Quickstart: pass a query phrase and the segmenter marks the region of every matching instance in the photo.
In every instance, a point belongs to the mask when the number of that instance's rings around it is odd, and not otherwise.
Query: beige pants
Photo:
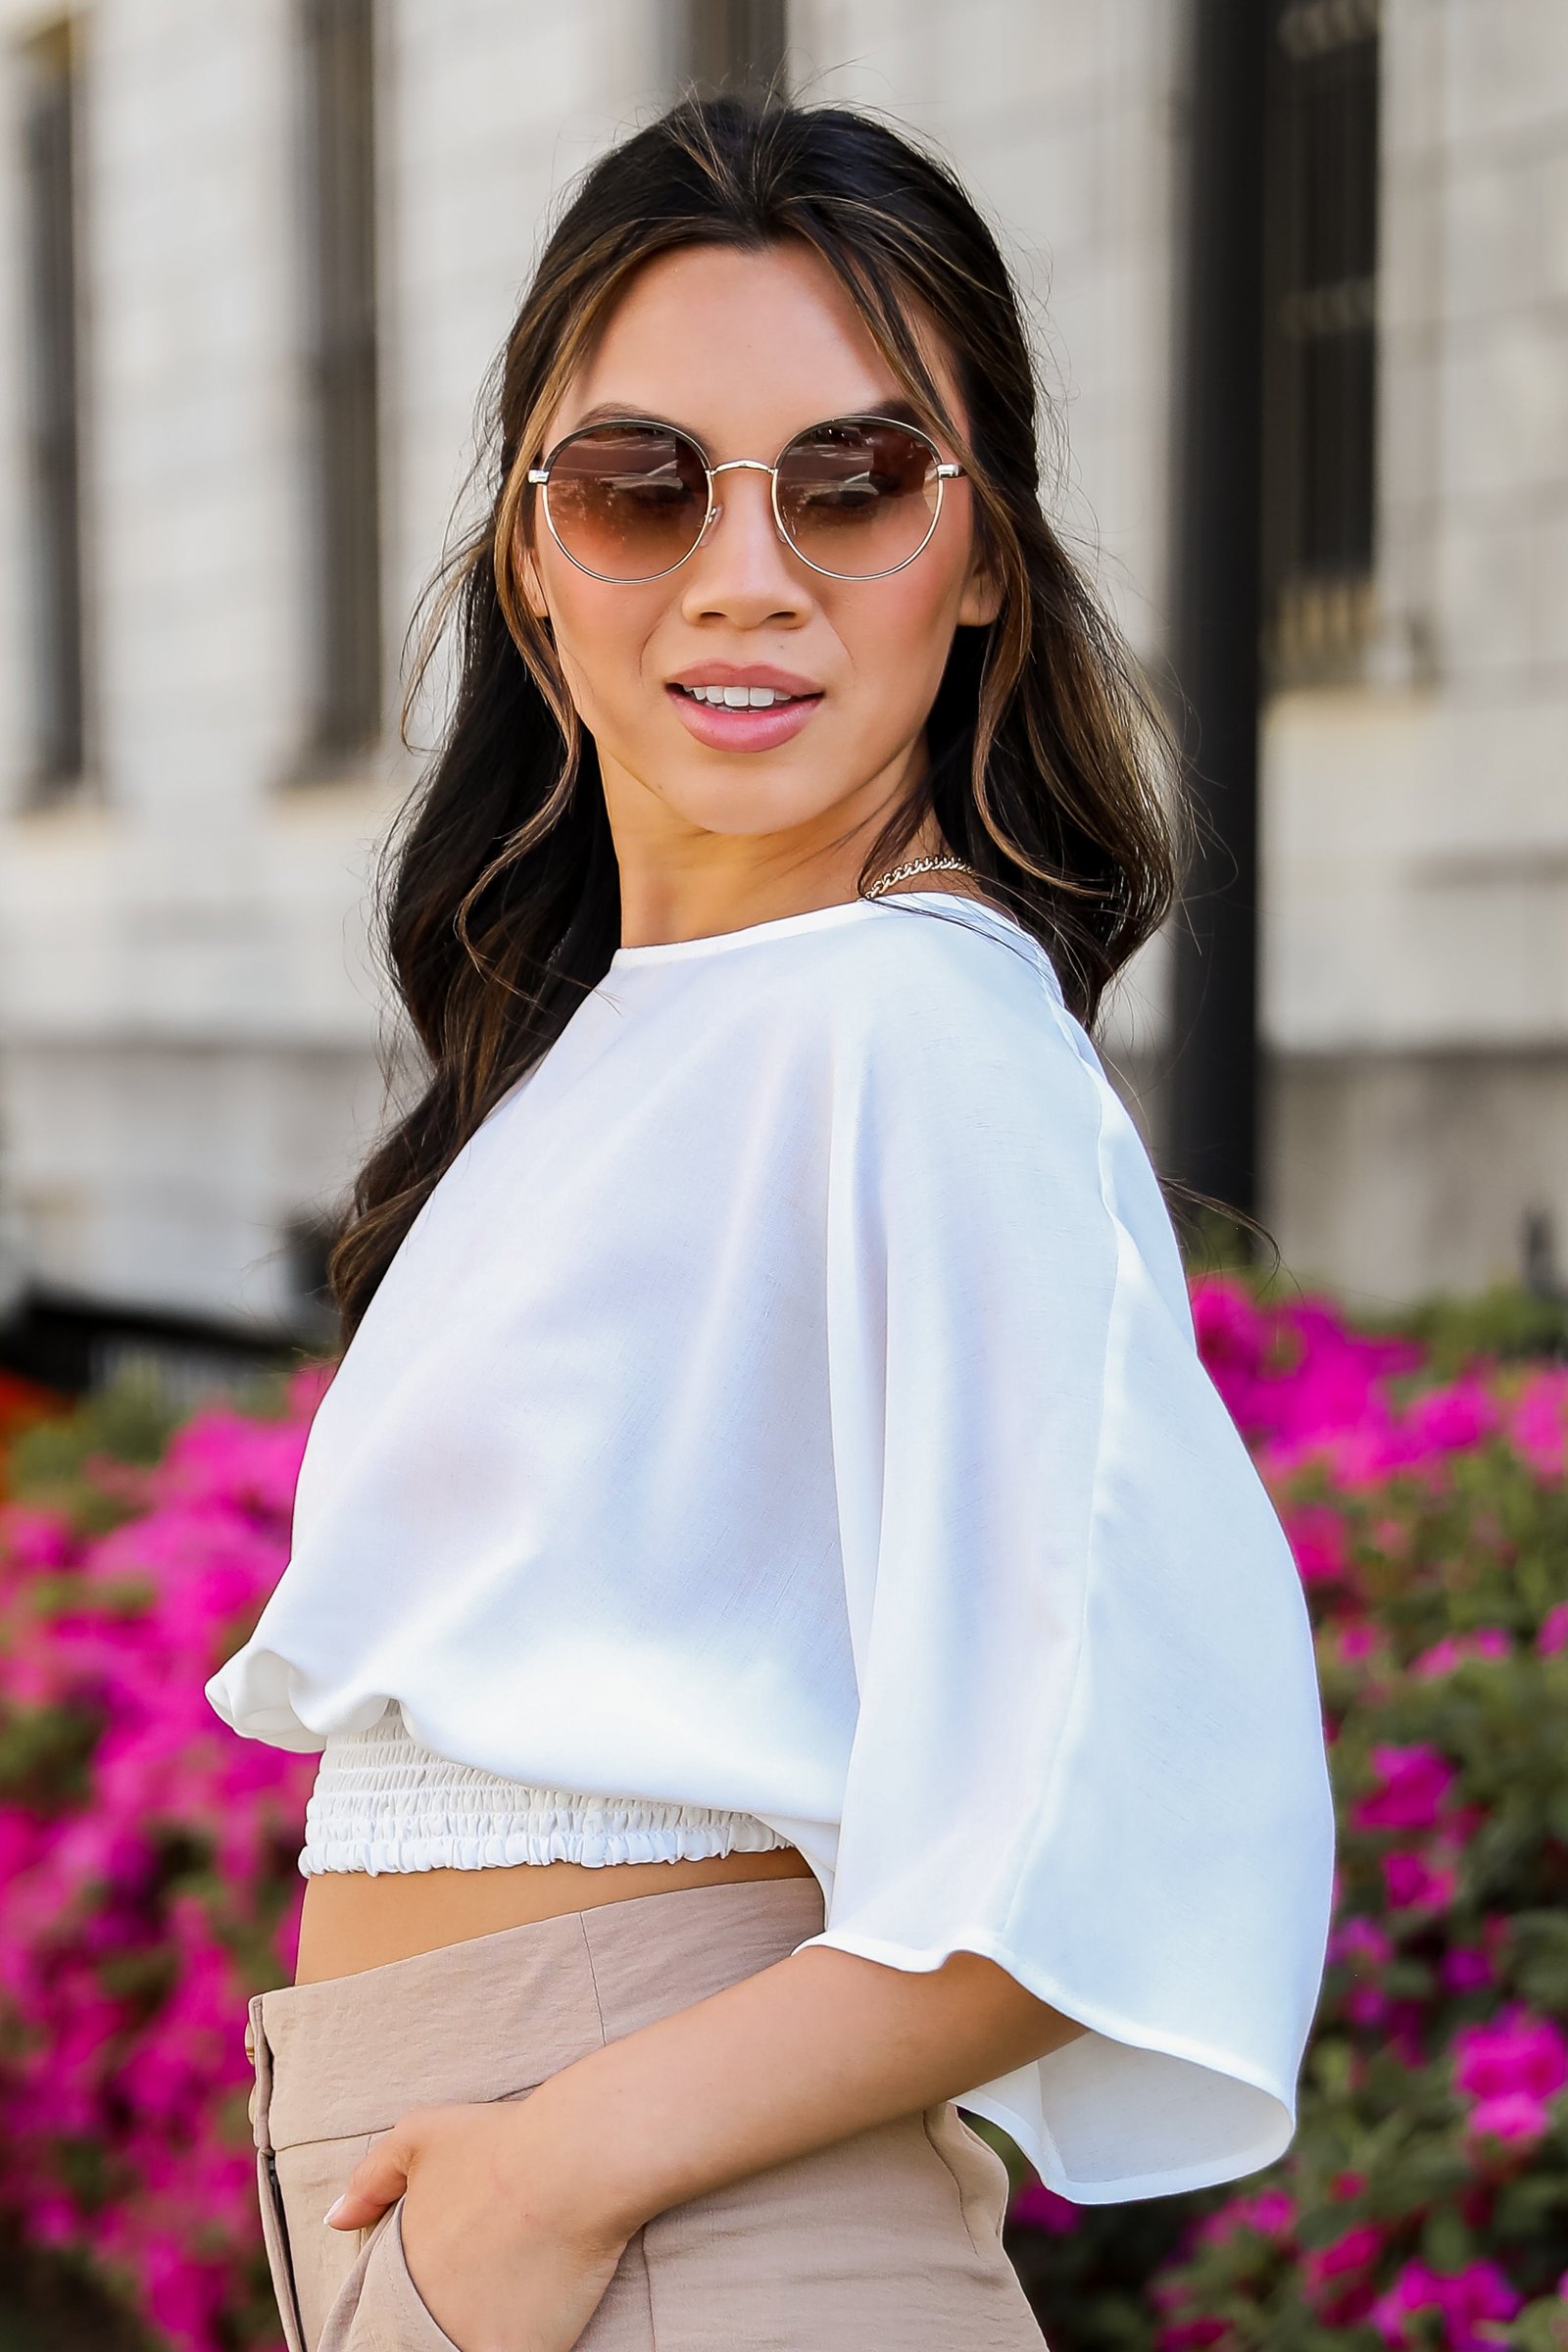
[[[331,2230],[321,2217],[363,2156],[411,2105],[518,2098],[578,2056],[770,1965],[822,1927],[822,1891],[813,1878],[719,1884],[626,1899],[492,1934],[349,1976],[253,1995],[248,2008],[258,2085],[251,2101],[267,2250],[290,2352],[456,2352],[419,2296],[402,2254],[400,2200],[361,2232]],[[585,2352],[1041,2352],[1044,2340],[1002,2244],[1006,2167],[945,2101],[661,2213],[635,2233],[578,2345]]]

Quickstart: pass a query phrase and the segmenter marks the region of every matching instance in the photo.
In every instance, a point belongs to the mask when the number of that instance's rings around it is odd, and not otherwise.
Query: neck
[[[636,947],[707,937],[854,900],[869,849],[895,809],[906,802],[924,768],[923,742],[905,754],[852,798],[802,826],[768,834],[750,835],[712,831],[677,816],[665,799],[600,757],[606,805],[620,873],[621,946]],[[930,813],[911,842],[872,874],[873,884],[916,859],[954,855]],[[887,890],[962,884],[963,874],[926,871],[887,884]]]

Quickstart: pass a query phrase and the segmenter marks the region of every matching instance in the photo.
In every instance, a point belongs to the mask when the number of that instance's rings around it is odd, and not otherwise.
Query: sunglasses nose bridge
[[[769,491],[771,504],[775,467],[761,461],[752,460],[736,460],[709,467],[710,487],[710,506],[704,524],[691,550],[693,554],[709,539],[723,515],[724,505],[715,488],[717,476],[730,470],[755,470],[769,477]],[[775,503],[773,516],[775,534],[787,548],[793,544],[781,526]]]

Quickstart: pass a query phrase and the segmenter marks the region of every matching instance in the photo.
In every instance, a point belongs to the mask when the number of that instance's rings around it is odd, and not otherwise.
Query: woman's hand
[[[402,2236],[410,2277],[436,2323],[463,2352],[571,2352],[608,2288],[627,2239],[624,2230],[594,2214],[591,2201],[551,2164],[527,2114],[529,2099],[412,2108],[362,2159],[330,2215],[332,2227],[368,2228],[403,2194]]]

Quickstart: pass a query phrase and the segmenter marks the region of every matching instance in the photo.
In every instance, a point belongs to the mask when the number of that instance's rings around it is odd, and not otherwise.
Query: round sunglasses
[[[792,438],[772,465],[739,459],[713,467],[694,436],[664,421],[629,416],[589,425],[564,437],[526,477],[540,491],[548,529],[564,556],[590,576],[619,585],[646,582],[673,570],[695,551],[722,511],[713,486],[723,472],[745,468],[769,474],[774,520],[783,540],[810,568],[831,578],[862,580],[887,576],[912,562],[928,543],[940,516],[944,483],[963,473],[920,428],[886,416],[856,415],[813,424]]]

